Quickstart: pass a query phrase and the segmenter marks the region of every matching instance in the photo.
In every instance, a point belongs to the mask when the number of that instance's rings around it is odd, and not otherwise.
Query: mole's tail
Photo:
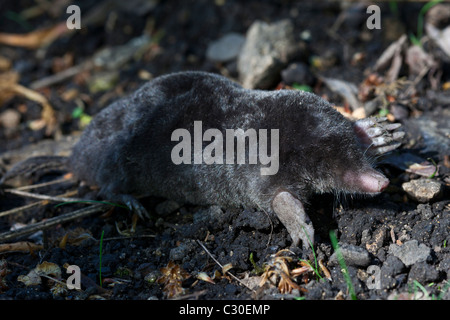
[[[67,169],[67,157],[59,156],[35,156],[27,159],[16,164],[1,177],[0,182],[0,186],[4,184],[4,182],[15,177],[37,173],[41,175],[54,171]]]

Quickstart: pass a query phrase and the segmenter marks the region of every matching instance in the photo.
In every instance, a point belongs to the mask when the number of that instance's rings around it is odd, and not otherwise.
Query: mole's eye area
[[[365,193],[377,193],[383,191],[389,184],[389,180],[382,174],[375,170],[370,168],[357,172],[349,170],[344,173],[342,178],[343,180],[344,186],[350,190],[357,191]]]

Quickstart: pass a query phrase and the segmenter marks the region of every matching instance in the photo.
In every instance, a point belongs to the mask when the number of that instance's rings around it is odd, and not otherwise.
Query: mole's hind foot
[[[402,126],[400,123],[388,123],[386,117],[372,117],[355,121],[355,131],[364,149],[368,149],[368,151],[374,155],[381,155],[391,151],[397,148],[401,145],[401,141],[405,134],[403,131],[394,131]]]
[[[150,219],[150,215],[149,214],[142,204],[134,197],[130,195],[122,194],[118,195],[115,195],[110,198],[113,199],[118,199],[118,200],[126,205],[130,211],[137,214],[141,219],[145,220],[145,218]]]

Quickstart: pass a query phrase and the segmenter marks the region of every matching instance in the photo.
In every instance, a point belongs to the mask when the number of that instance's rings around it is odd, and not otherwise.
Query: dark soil
[[[59,224],[34,234],[0,241],[4,244],[26,241],[43,245],[42,249],[4,251],[0,254],[0,299],[106,299],[117,300],[168,299],[172,295],[180,299],[352,299],[351,289],[344,276],[349,274],[357,299],[449,299],[450,253],[449,136],[433,144],[434,139],[421,130],[420,119],[448,131],[450,98],[442,86],[450,81],[450,59],[441,52],[439,86],[433,88],[426,76],[416,86],[417,93],[404,108],[407,115],[394,120],[404,124],[406,136],[400,151],[431,159],[439,166],[439,174],[432,179],[440,182],[444,190],[439,198],[420,204],[406,195],[401,184],[419,177],[385,161],[378,166],[392,181],[389,189],[374,198],[342,196],[338,200],[332,195],[317,195],[306,207],[316,229],[315,251],[292,247],[288,232],[276,218],[251,208],[231,209],[212,207],[185,206],[171,211],[165,199],[146,198],[141,201],[152,215],[152,220],[137,220],[125,209],[113,207],[85,218]],[[10,109],[20,111],[20,121],[13,129],[0,125],[0,165],[4,172],[17,161],[39,153],[65,153],[74,142],[66,137],[77,137],[83,128],[78,117],[73,117],[73,111],[82,104],[86,115],[93,115],[113,101],[133,91],[151,77],[182,70],[205,70],[237,78],[236,63],[217,64],[206,60],[205,54],[209,43],[230,32],[244,33],[255,20],[271,22],[286,18],[292,19],[297,36],[308,29],[312,37],[306,43],[304,63],[310,64],[312,57],[336,57],[335,63],[320,71],[320,75],[346,80],[359,85],[367,76],[370,69],[385,49],[403,33],[415,33],[418,13],[423,4],[399,2],[396,10],[381,2],[382,30],[368,30],[365,25],[366,13],[357,10],[343,21],[336,38],[327,33],[343,10],[339,2],[245,1],[154,1],[156,5],[145,13],[112,6],[104,18],[68,36],[62,36],[43,49],[31,49],[1,45],[0,55],[12,61],[12,68],[20,74],[20,84],[27,87],[35,81],[52,75],[65,55],[71,55],[74,67],[91,58],[97,50],[123,44],[147,30],[156,40],[138,60],[131,60],[120,68],[116,82],[105,91],[91,92],[88,82],[101,71],[93,67],[63,81],[37,90],[45,96],[56,112],[57,128],[49,132],[46,126],[34,129],[29,125],[42,117],[40,104],[17,94],[0,105],[0,113]],[[17,14],[37,4],[31,1],[1,1],[0,32],[25,33],[67,20],[66,7],[53,14],[46,10],[28,19],[18,18]],[[45,261],[53,263],[62,269],[61,281],[68,279],[63,264],[78,265],[82,274],[82,289],[55,293],[53,281],[43,277],[41,284],[28,286],[17,279]],[[58,207],[52,202],[0,218],[0,233],[5,233],[16,223],[31,224],[85,207],[87,204],[68,204]],[[285,263],[290,271],[299,267],[300,259],[323,263],[324,267],[292,278],[293,285],[285,292],[280,291],[281,265]],[[429,254],[409,266],[392,252],[391,246],[400,245],[413,240],[429,249]],[[38,189],[41,194],[58,195],[78,187],[77,197],[97,200],[95,191],[75,183],[67,183]],[[355,255],[362,249],[364,258],[347,259],[345,270],[332,256],[334,251],[329,235],[334,229],[340,246]],[[0,197],[0,212],[38,201],[4,192]],[[346,102],[318,81],[313,90],[341,107]],[[39,183],[58,178],[65,171],[27,179],[24,184]],[[101,1],[78,1],[83,18]],[[370,266],[374,266],[381,286],[371,287]],[[230,272],[244,283],[225,273],[212,257],[223,265],[232,264]],[[260,287],[264,267],[273,272],[267,281]],[[76,89],[75,99],[62,98],[69,89]],[[362,53],[365,58],[357,63],[351,63],[355,53]],[[212,283],[197,278],[203,273],[210,277]],[[330,280],[326,279],[324,268],[330,272]],[[401,76],[409,77],[407,70],[402,70]]]

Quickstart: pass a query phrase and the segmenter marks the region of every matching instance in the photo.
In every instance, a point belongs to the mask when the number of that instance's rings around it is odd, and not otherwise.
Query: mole
[[[173,200],[181,204],[216,205],[223,207],[251,207],[276,215],[287,230],[295,247],[301,244],[307,249],[314,242],[314,228],[304,206],[312,194],[327,192],[375,195],[384,190],[390,181],[373,167],[376,158],[400,146],[404,132],[395,131],[401,124],[387,122],[385,118],[368,118],[352,122],[336,111],[329,102],[312,93],[295,90],[249,90],[223,76],[199,71],[186,71],[156,77],[128,96],[114,102],[96,115],[83,133],[66,163],[78,179],[99,187],[100,195],[109,200],[122,202],[142,217],[149,215],[137,199],[142,196],[155,196]]]

